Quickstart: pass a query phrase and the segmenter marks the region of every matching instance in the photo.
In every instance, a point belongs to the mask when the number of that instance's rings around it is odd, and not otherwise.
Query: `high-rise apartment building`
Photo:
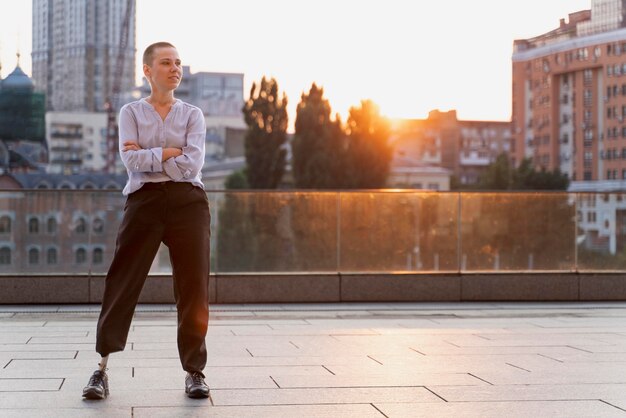
[[[136,50],[135,23],[135,0],[33,0],[32,51],[32,69],[35,88],[46,93],[46,110],[63,111],[105,111],[105,101],[111,96],[114,80],[119,80],[121,93],[130,92],[135,84],[135,54]],[[131,9],[128,24],[127,38],[122,36],[127,7],[130,3]],[[116,65],[121,52],[124,58],[122,75]],[[125,48],[120,48],[123,39],[127,39]]]
[[[512,59],[513,80],[512,93],[512,158],[517,165],[524,158],[531,158],[536,166],[550,170],[558,168],[574,182],[626,180],[626,0],[592,0],[590,9],[569,14],[568,22],[562,19],[558,28],[534,38],[515,41]]]

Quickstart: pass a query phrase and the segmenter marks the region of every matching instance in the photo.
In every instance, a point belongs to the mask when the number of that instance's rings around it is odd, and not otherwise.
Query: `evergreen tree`
[[[389,121],[380,115],[377,105],[369,100],[363,100],[360,107],[352,107],[349,112],[347,131],[348,135],[348,142],[346,168],[346,188],[381,188],[385,186],[393,154],[392,148],[388,142],[391,130]]]
[[[295,185],[299,188],[342,188],[344,177],[341,172],[343,165],[345,151],[343,147],[343,141],[344,137],[341,126],[341,121],[337,115],[333,121],[331,117],[331,107],[328,101],[323,96],[324,90],[313,83],[308,94],[303,93],[296,111],[295,132],[292,144],[292,167]]]
[[[286,131],[288,125],[287,104],[287,98],[285,94],[279,99],[278,85],[275,79],[268,80],[263,76],[260,85],[253,83],[249,97],[242,110],[248,128],[245,137],[246,176],[249,187],[255,189],[272,189],[278,186],[284,174],[286,162],[286,151],[284,147],[287,138]]]

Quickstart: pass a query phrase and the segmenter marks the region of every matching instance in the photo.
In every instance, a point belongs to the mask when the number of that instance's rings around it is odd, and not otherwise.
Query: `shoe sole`
[[[101,393],[101,392],[91,389],[87,390],[83,390],[83,397],[89,400],[102,400],[106,398],[110,392],[106,389],[104,394]]]
[[[196,391],[192,392],[187,389],[185,389],[185,391],[187,394],[189,398],[197,399],[208,398],[209,396],[209,392]]]

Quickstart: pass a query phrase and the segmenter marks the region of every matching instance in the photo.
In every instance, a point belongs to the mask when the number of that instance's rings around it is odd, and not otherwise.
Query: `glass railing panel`
[[[458,194],[452,193],[402,191],[396,192],[383,191],[379,192],[342,192],[340,208],[340,272],[403,272],[458,271]]]
[[[119,191],[93,191],[90,196],[91,212],[89,228],[91,253],[90,252],[91,271],[95,274],[106,274],[113,257],[118,229],[122,219],[126,197]],[[171,274],[172,270],[168,248],[165,244],[161,244],[150,268],[149,274]],[[212,214],[216,211],[214,202],[210,205]],[[212,230],[217,226],[213,223]],[[216,195],[223,197],[223,193]],[[212,258],[214,258],[214,252],[212,252]]]
[[[84,197],[90,199],[91,210],[89,228],[91,239],[91,270],[93,274],[106,274],[114,254],[117,234],[123,215],[124,206],[126,199],[119,190],[114,191],[92,191]]]
[[[626,194],[618,193],[579,193],[577,197],[577,233],[576,237],[578,269],[582,271],[603,271],[626,270]]]
[[[337,271],[337,193],[314,192],[227,192],[223,198],[217,201],[217,213],[214,220],[216,227],[212,233],[217,235],[216,249],[216,271],[223,272],[314,272]]]
[[[209,201],[211,220],[210,258],[210,272],[217,272],[218,266],[217,258],[218,228],[219,212],[221,207],[223,207],[228,192],[218,191],[214,192],[210,191],[207,194]]]
[[[0,273],[25,275],[30,274],[87,274],[90,269],[93,249],[90,242],[90,219],[91,203],[88,192],[65,190],[28,191],[13,190],[0,192]]]
[[[566,193],[462,193],[461,198],[461,271],[529,271],[533,270],[570,271],[575,269],[575,197]]]

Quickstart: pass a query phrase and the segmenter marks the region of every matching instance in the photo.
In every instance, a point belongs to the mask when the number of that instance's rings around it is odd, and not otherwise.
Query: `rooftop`
[[[303,417],[481,417],[524,416],[609,417],[626,415],[626,302],[609,303],[423,303],[212,305],[208,339],[209,359],[205,371],[211,390],[211,400],[193,400],[186,398],[183,387],[184,376],[177,356],[175,311],[173,305],[140,305],[133,321],[126,351],[112,355],[109,361],[110,397],[105,401],[83,401],[80,393],[99,359],[93,349],[99,305],[0,305],[0,416],[7,417]]]

